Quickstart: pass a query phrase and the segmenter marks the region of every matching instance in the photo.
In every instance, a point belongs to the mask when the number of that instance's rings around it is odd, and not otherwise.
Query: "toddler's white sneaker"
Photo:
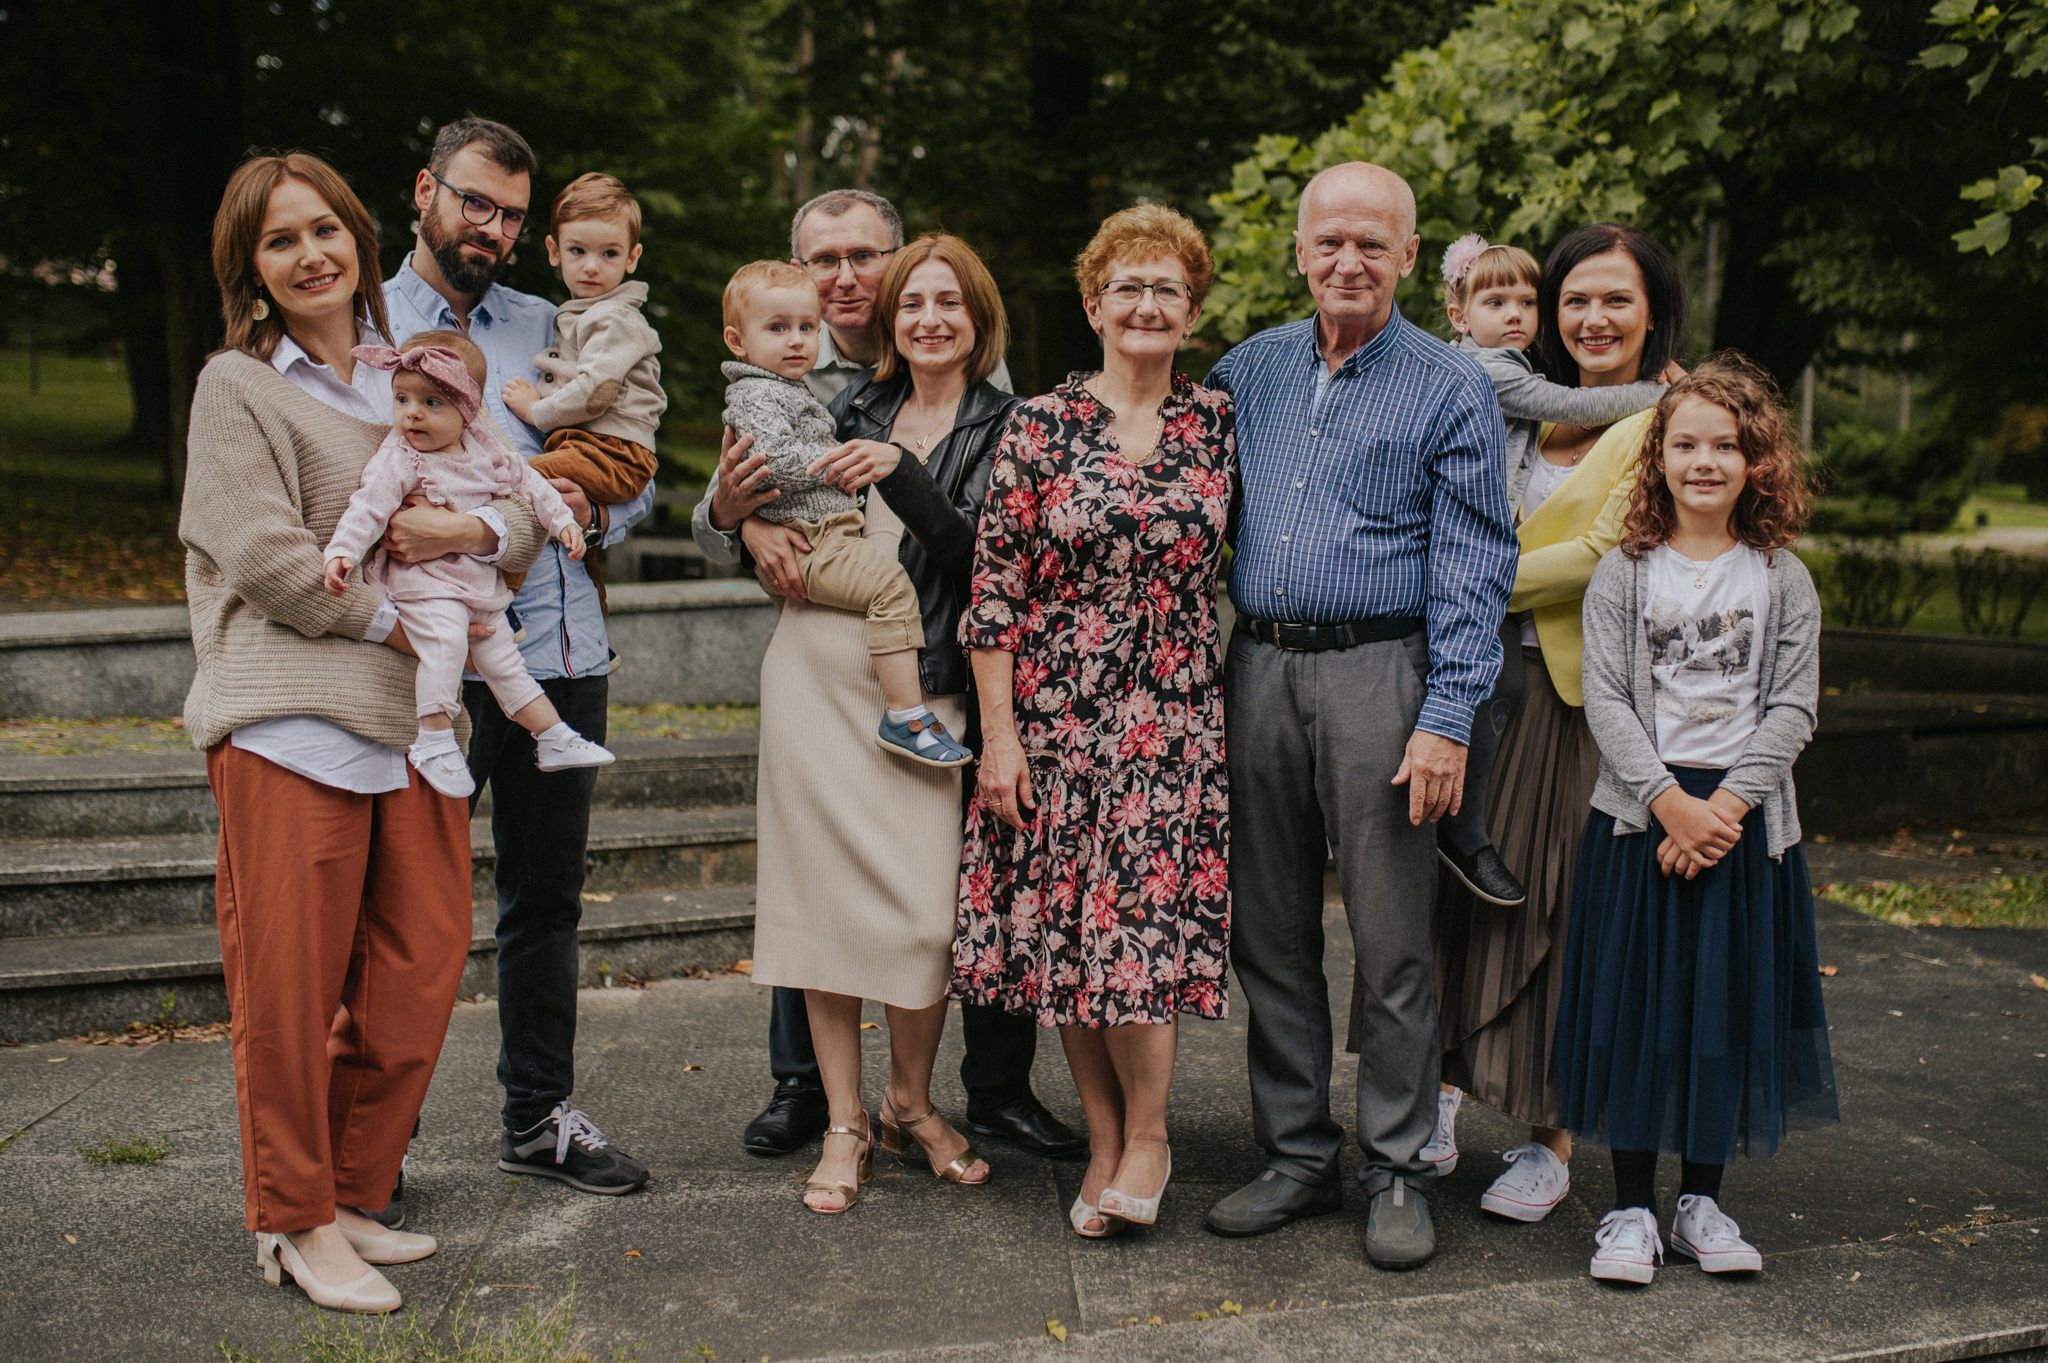
[[[538,769],[547,772],[576,768],[593,767],[611,764],[616,760],[615,755],[608,749],[583,737],[563,722],[535,736]]]
[[[1481,1210],[1511,1219],[1531,1223],[1541,1221],[1567,1195],[1571,1182],[1568,1165],[1546,1146],[1532,1142],[1505,1151],[1502,1158],[1511,1166],[1497,1178],[1481,1198]]]
[[[408,750],[408,761],[434,789],[445,796],[465,799],[474,793],[475,785],[463,755],[452,731],[432,731],[422,730]]]
[[[1742,1238],[1739,1226],[1719,1209],[1714,1198],[1686,1194],[1679,1199],[1671,1237],[1671,1248],[1696,1260],[1704,1271],[1712,1273],[1761,1271],[1761,1252]]]
[[[1596,1233],[1596,1251],[1590,1263],[1591,1276],[1600,1280],[1648,1284],[1653,1280],[1657,1265],[1663,1260],[1655,1215],[1647,1208],[1633,1207],[1611,1211],[1604,1216]]]
[[[1420,1150],[1420,1156],[1434,1167],[1439,1177],[1451,1175],[1458,1163],[1459,1155],[1455,1133],[1455,1120],[1462,1098],[1462,1092],[1454,1088],[1447,1092],[1440,1090],[1436,1128],[1431,1140]]]

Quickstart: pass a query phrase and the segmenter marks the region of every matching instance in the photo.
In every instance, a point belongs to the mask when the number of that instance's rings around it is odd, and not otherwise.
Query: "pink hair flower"
[[[1446,284],[1455,284],[1467,274],[1478,257],[1490,248],[1490,244],[1479,234],[1469,233],[1455,240],[1445,251],[1442,264],[1442,278]]]

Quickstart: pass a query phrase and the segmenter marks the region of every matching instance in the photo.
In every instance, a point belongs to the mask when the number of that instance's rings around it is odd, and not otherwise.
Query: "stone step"
[[[124,1027],[129,1022],[174,1018],[189,1022],[217,1021],[228,1017],[217,931],[208,924],[137,931],[0,939],[0,1040],[25,1043]],[[620,893],[587,890],[579,936],[582,945],[579,983],[584,987],[603,987],[679,974],[693,968],[719,969],[751,955],[755,888],[750,884]],[[460,991],[465,998],[496,993],[494,905],[480,902],[474,910],[472,944]]]
[[[0,845],[0,959],[18,938],[85,933],[115,933],[212,924],[216,836],[194,832],[121,839],[19,840]],[[587,843],[588,891],[597,893],[744,884],[754,877],[754,808],[746,803],[686,809],[595,809]],[[479,817],[470,824],[474,893],[479,900],[492,899],[495,858],[488,818]]]
[[[203,755],[196,752],[59,755],[0,755],[0,839],[132,838],[163,834],[211,834],[217,830],[217,811],[207,782]],[[726,735],[686,739],[620,739],[614,746],[620,761],[598,773],[594,808],[635,807],[687,808],[753,802],[758,736],[750,730]],[[488,790],[477,813],[489,812]],[[14,860],[2,840],[0,858]]]

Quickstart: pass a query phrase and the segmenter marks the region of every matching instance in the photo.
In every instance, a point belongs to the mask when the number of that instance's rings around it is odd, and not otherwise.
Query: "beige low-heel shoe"
[[[379,1227],[373,1232],[363,1231],[337,1224],[343,1235],[365,1263],[373,1265],[389,1265],[407,1263],[423,1259],[437,1252],[437,1242],[432,1235],[395,1231]]]
[[[367,1314],[382,1314],[397,1310],[403,1304],[398,1292],[375,1268],[367,1268],[363,1274],[345,1284],[330,1284],[318,1278],[305,1263],[286,1234],[259,1233],[257,1239],[258,1263],[268,1284],[281,1287],[282,1274],[289,1273],[312,1303],[327,1309]]]

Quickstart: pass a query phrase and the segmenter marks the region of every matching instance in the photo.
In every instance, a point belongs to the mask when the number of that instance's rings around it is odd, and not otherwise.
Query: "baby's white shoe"
[[[474,793],[475,784],[452,730],[426,730],[422,729],[408,751],[408,758],[411,764],[436,791],[451,798],[466,798]]]
[[[535,736],[537,765],[542,772],[607,765],[616,761],[615,754],[601,745],[584,738],[564,722],[559,723]]]

